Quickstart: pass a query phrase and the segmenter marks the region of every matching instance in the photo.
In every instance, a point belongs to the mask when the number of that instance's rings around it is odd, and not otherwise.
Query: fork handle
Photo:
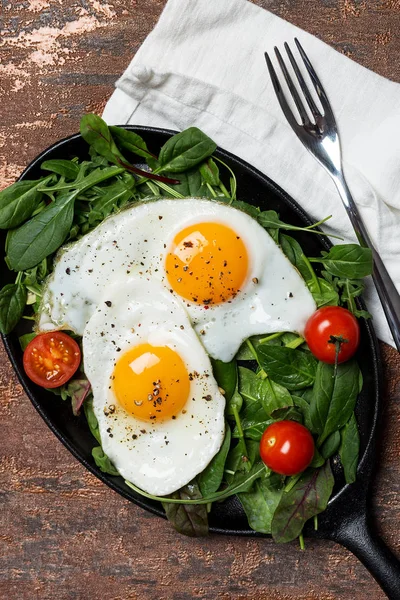
[[[400,296],[385,266],[370,237],[346,182],[343,172],[334,174],[330,173],[335,183],[351,222],[359,242],[361,246],[368,247],[372,250],[373,260],[373,270],[372,277],[375,285],[391,332],[397,349],[400,353]]]

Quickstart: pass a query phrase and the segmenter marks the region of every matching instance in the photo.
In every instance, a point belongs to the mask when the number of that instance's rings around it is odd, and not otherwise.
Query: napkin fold
[[[182,130],[190,126],[197,126],[214,139],[217,144],[249,162],[285,189],[316,221],[332,214],[324,230],[342,236],[346,242],[354,242],[356,238],[333,182],[302,145],[286,122],[272,88],[264,58],[264,50],[273,55],[273,46],[283,47],[284,41],[292,42],[294,37],[298,37],[310,58],[324,86],[334,110],[340,132],[345,170],[349,185],[363,218],[392,278],[400,290],[400,135],[400,85],[384,78],[353,62],[313,36],[245,0],[169,0],[155,28],[149,35],[116,85],[116,89],[107,104],[103,116],[110,125],[134,124]],[[379,338],[390,344],[394,344],[372,281],[367,281],[365,298]]]

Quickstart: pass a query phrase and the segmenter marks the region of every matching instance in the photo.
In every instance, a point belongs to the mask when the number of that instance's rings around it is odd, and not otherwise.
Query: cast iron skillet
[[[319,529],[315,532],[312,526],[306,526],[305,534],[310,537],[326,538],[341,543],[353,552],[370,571],[391,600],[400,600],[400,564],[392,553],[373,532],[368,514],[368,491],[372,473],[381,406],[380,393],[381,373],[376,336],[370,322],[361,322],[361,342],[357,357],[363,374],[364,386],[357,404],[356,412],[361,438],[361,449],[357,480],[352,486],[345,483],[341,466],[333,460],[333,468],[336,482],[333,495],[325,512],[319,516]],[[9,357],[26,392],[34,406],[50,428],[61,441],[81,463],[106,484],[126,498],[157,515],[164,517],[163,510],[159,504],[137,495],[120,478],[104,474],[94,464],[91,454],[94,441],[86,424],[84,416],[74,417],[68,403],[59,401],[55,396],[36,386],[26,377],[22,365],[22,355],[17,336],[26,331],[26,321],[18,327],[16,332],[3,338]],[[297,225],[310,225],[310,219],[291,197],[266,176],[232,154],[219,149],[217,155],[230,165],[236,174],[240,198],[263,209],[277,210],[282,220]],[[210,528],[213,533],[263,537],[249,528],[246,517],[236,499],[232,498],[223,503],[215,505],[210,515]],[[20,176],[24,179],[35,179],[44,174],[39,165],[46,159],[78,157],[83,160],[88,157],[86,144],[78,133],[56,143],[37,157]],[[127,127],[143,136],[152,152],[156,153],[173,132],[165,130],[142,127]],[[329,248],[330,244],[319,236],[301,233],[296,236],[309,257],[319,255],[321,249]],[[13,276],[2,261],[0,268],[1,282],[7,283],[13,281]],[[4,248],[5,235],[2,231],[0,243]]]

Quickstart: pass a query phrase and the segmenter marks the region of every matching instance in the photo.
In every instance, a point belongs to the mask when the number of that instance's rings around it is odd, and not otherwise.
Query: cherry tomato
[[[359,344],[360,334],[360,330],[358,322],[356,318],[351,312],[344,308],[336,306],[327,306],[319,309],[309,318],[306,324],[304,335],[307,343],[313,355],[321,361],[331,364],[335,364],[336,351],[338,344],[340,347],[338,354],[338,363],[344,362],[351,358],[355,353]]]
[[[24,352],[23,359],[24,370],[29,378],[38,385],[47,388],[53,388],[61,386],[70,379],[79,367],[81,359],[81,352],[78,344],[68,335],[59,331],[54,331],[37,335],[27,346]]]
[[[274,423],[267,427],[262,436],[260,443],[260,455],[263,462],[272,470],[283,475],[295,475],[305,470],[312,460],[314,453],[314,440],[309,430],[298,422],[287,420],[283,420]]]

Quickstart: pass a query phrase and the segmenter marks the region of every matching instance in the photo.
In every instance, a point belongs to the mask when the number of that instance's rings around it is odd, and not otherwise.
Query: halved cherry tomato
[[[312,460],[314,453],[314,440],[309,430],[298,422],[287,420],[282,420],[274,423],[267,427],[262,436],[260,443],[260,455],[262,460],[269,468],[277,473],[284,475],[295,475],[305,470]]]
[[[344,308],[336,306],[327,306],[319,309],[309,318],[306,324],[304,335],[307,343],[313,355],[319,360],[331,364],[335,364],[336,353],[338,348],[338,363],[344,362],[350,359],[355,353],[359,344],[360,334],[360,330],[358,322],[356,318],[351,312]]]
[[[37,335],[27,346],[24,352],[23,359],[23,363],[26,374],[33,382],[40,386],[47,388],[55,388],[60,386],[67,382],[73,375],[79,367],[81,359],[81,352],[78,344],[68,335],[59,331],[54,331]]]

